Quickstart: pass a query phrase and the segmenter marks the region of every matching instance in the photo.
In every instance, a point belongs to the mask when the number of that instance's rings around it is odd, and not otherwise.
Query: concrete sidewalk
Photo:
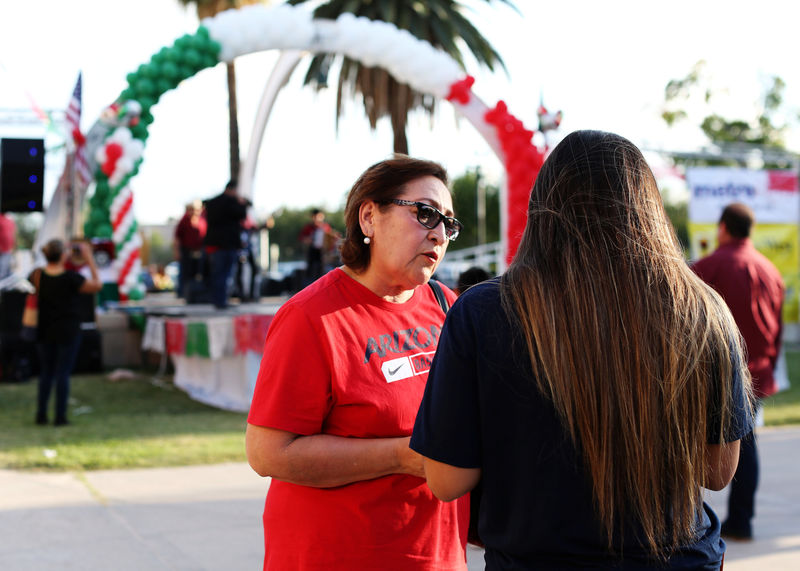
[[[17,571],[48,569],[71,570],[255,570],[261,567],[263,552],[261,514],[268,481],[257,476],[245,463],[156,469],[96,471],[83,474],[41,473],[0,470],[0,570]],[[758,514],[754,524],[757,539],[750,543],[730,543],[725,562],[725,571],[770,569],[768,571],[800,570],[800,427],[761,430],[758,435],[762,461],[762,478],[757,503]],[[482,551],[470,547],[467,560],[471,571],[483,569]],[[717,512],[724,516],[726,492],[709,493],[708,500]]]

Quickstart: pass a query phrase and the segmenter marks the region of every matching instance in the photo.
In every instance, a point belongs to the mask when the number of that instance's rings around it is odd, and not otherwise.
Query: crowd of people
[[[245,435],[247,459],[256,473],[272,478],[264,508],[264,569],[466,569],[466,543],[483,546],[487,569],[721,569],[727,539],[750,540],[759,467],[754,426],[760,401],[776,391],[774,371],[780,351],[785,286],[778,271],[751,243],[754,213],[742,203],[728,205],[719,219],[716,250],[689,266],[664,210],[654,176],[639,149],[624,137],[599,131],[575,131],[551,151],[532,187],[520,246],[508,269],[497,277],[477,266],[462,272],[454,291],[434,278],[448,248],[463,229],[455,214],[447,171],[436,162],[397,155],[367,168],[348,193],[342,237],[316,208],[297,238],[306,248],[305,287],[282,304],[268,329]],[[190,203],[175,230],[174,255],[181,265],[175,290],[188,301],[202,289],[216,308],[227,308],[234,277],[242,300],[258,298],[253,240],[259,228],[248,215],[249,204],[232,179],[218,196]],[[80,302],[102,288],[88,243],[51,240],[42,249],[46,264],[28,275],[38,297],[40,373],[35,423],[50,423],[50,394],[55,391],[54,424],[68,424],[69,378],[80,343]],[[732,482],[728,511],[723,522],[703,500],[703,489],[720,490]],[[0,271],[4,268],[5,241],[0,241]],[[330,251],[342,264],[331,268]]]

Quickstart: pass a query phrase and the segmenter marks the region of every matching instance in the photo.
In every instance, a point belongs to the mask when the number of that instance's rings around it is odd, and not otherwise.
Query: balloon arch
[[[149,126],[153,121],[152,108],[163,94],[202,70],[247,54],[273,49],[342,54],[365,65],[382,67],[401,82],[420,92],[447,99],[477,129],[506,167],[502,238],[507,261],[513,255],[526,220],[527,202],[531,185],[543,162],[544,152],[532,143],[533,131],[525,129],[522,122],[509,113],[504,102],[500,100],[491,110],[471,92],[474,78],[465,75],[456,61],[447,54],[389,23],[344,14],[335,20],[314,19],[309,10],[285,5],[270,7],[254,5],[224,12],[202,21],[196,33],[178,38],[172,46],[163,48],[127,77],[128,86],[113,104],[104,110],[87,135],[87,151],[96,183],[84,229],[85,236],[112,239],[117,250],[113,270],[121,299],[140,297],[143,293],[138,283],[140,242],[133,212],[133,195],[128,183],[138,172]]]

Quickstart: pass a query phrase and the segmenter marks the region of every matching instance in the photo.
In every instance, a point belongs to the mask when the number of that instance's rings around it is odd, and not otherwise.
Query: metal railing
[[[500,241],[457,250],[448,250],[443,264],[446,264],[460,267],[477,266],[481,267],[494,274],[499,274],[505,269],[505,265],[503,255],[502,243]]]

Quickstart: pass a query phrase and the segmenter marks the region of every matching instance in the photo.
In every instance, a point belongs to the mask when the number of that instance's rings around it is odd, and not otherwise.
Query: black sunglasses
[[[425,227],[431,229],[436,228],[439,223],[443,221],[446,238],[450,241],[455,241],[463,227],[463,226],[457,219],[447,216],[431,205],[421,202],[398,199],[389,199],[387,202],[402,206],[412,206],[417,208],[416,216],[419,223]]]

